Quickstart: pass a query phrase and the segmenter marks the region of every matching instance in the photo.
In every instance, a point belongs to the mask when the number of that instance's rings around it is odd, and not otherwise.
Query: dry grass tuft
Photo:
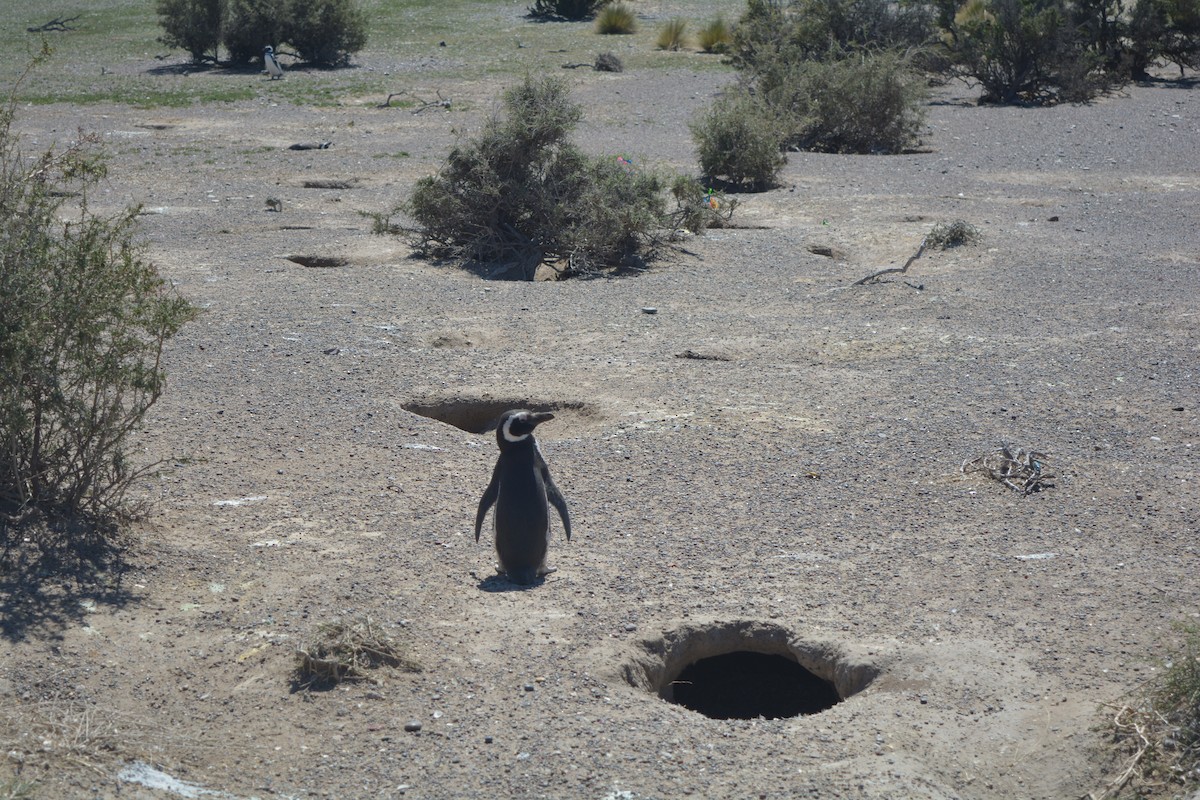
[[[1165,664],[1165,670],[1143,686],[1137,697],[1115,709],[1109,727],[1114,741],[1126,756],[1124,768],[1099,792],[1088,793],[1088,800],[1106,800],[1119,797],[1191,796],[1200,784],[1200,626],[1183,627],[1185,639],[1182,649]]]
[[[683,18],[674,18],[664,23],[660,29],[656,41],[657,49],[672,51],[677,51],[686,46],[687,42],[686,28],[687,24]]]
[[[369,679],[367,672],[382,666],[398,668],[408,672],[420,672],[421,666],[407,655],[405,649],[395,638],[387,635],[380,626],[367,616],[348,623],[334,622],[317,625],[314,640],[297,649],[296,683],[304,688],[329,687],[344,681]]]
[[[637,28],[635,13],[623,3],[618,2],[604,7],[597,16],[595,25],[597,33],[605,35],[623,35],[635,33]]]
[[[723,17],[718,17],[700,28],[697,34],[697,42],[703,52],[708,53],[724,53],[728,51],[733,41],[732,29]]]

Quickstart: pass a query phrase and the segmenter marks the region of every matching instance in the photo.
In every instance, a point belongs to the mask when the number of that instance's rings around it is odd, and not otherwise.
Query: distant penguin
[[[546,566],[550,530],[548,502],[554,505],[562,521],[567,541],[572,535],[566,500],[551,479],[547,464],[533,435],[536,426],[555,417],[550,412],[537,413],[526,410],[508,410],[501,416],[496,436],[500,452],[490,482],[479,503],[475,524],[475,539],[479,541],[482,524],[489,509],[495,505],[493,517],[495,540],[500,569],[514,582],[526,585],[533,583],[537,578],[555,570]]]
[[[273,47],[269,46],[264,47],[264,52],[263,56],[265,69],[269,74],[271,80],[282,78],[284,73],[274,54]]]

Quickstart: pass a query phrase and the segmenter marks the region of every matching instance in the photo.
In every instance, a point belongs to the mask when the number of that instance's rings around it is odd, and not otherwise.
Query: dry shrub
[[[1105,800],[1118,797],[1193,796],[1200,783],[1200,626],[1181,626],[1184,643],[1164,664],[1165,669],[1145,684],[1133,699],[1117,708],[1109,724],[1112,739],[1124,757],[1124,767],[1101,791],[1087,795],[1092,800]]]
[[[938,249],[945,249],[977,243],[983,238],[979,229],[975,226],[962,220],[956,220],[950,223],[937,223],[930,231],[926,238],[928,246]]]
[[[341,682],[369,679],[368,672],[381,667],[392,667],[408,672],[420,672],[422,667],[407,655],[406,650],[395,638],[388,635],[369,616],[346,623],[338,622],[323,623],[317,627],[311,641],[297,649],[296,684],[306,688],[328,688]]]

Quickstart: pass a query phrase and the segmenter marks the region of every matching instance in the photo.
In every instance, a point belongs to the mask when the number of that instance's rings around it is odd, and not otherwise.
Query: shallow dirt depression
[[[537,412],[551,412],[558,416],[564,413],[586,417],[593,416],[594,412],[587,404],[571,401],[541,401],[528,398],[511,398],[505,399],[456,397],[436,399],[420,399],[405,403],[401,407],[412,413],[452,425],[467,432],[479,434],[495,430],[501,415],[511,409],[525,409]],[[538,434],[542,435],[540,428]]]
[[[687,623],[664,634],[661,638],[642,642],[637,653],[623,669],[623,676],[630,685],[652,692],[665,701],[680,705],[715,719],[785,718],[819,713],[864,690],[880,673],[880,667],[866,660],[851,657],[837,644],[805,641],[778,624],[754,621],[736,621],[705,624]]]

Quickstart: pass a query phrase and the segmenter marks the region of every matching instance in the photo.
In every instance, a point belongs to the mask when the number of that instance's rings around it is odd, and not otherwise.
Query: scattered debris
[[[676,358],[697,360],[718,361],[728,362],[732,360],[730,357],[717,354],[710,354],[700,353],[691,349],[687,349],[675,355]]]
[[[354,188],[358,184],[358,179],[352,179],[348,180],[340,179],[309,179],[302,182],[303,188],[318,189],[325,189],[346,190]]]
[[[575,69],[585,67],[590,67],[596,71],[612,72],[617,73],[623,72],[623,65],[620,59],[615,55],[611,53],[601,53],[596,58],[594,62],[575,62],[562,64],[562,68],[567,69]]]
[[[185,798],[213,797],[234,800],[235,796],[222,791],[207,789],[199,785],[178,779],[150,765],[140,761],[134,761],[124,766],[116,777],[121,782],[135,784],[146,788]]]
[[[384,666],[399,668],[408,672],[420,672],[422,668],[417,662],[407,656],[397,640],[389,636],[368,616],[349,623],[331,622],[317,626],[315,640],[297,649],[296,683],[303,688],[323,687],[327,688],[346,680],[366,679],[368,670]]]
[[[269,498],[266,495],[248,496],[233,499],[213,501],[212,505],[217,506],[240,506],[249,503],[258,502]]]
[[[1046,456],[1041,452],[1019,448],[1004,444],[992,452],[980,457],[964,461],[960,470],[964,474],[971,472],[983,472],[1012,489],[1027,495],[1040,490],[1047,481],[1052,480],[1055,476],[1047,471]]]

